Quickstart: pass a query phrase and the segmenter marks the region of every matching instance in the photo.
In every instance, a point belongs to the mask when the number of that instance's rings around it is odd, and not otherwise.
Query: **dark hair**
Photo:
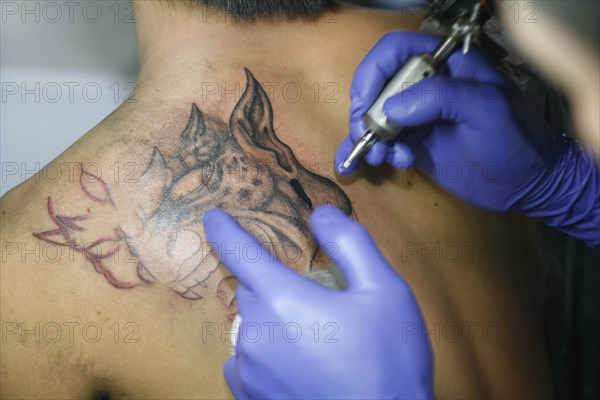
[[[323,11],[335,8],[332,0],[188,0],[192,3],[203,6],[212,7],[217,10],[226,12],[237,20],[244,21],[253,21],[257,19],[266,17],[271,18],[279,17],[296,18],[317,18]]]

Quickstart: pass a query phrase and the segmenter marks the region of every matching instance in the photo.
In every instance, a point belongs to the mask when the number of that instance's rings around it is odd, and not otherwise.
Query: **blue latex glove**
[[[311,281],[281,264],[255,239],[222,210],[212,210],[205,214],[204,221],[206,235],[226,266],[240,281],[237,291],[238,308],[242,319],[236,353],[225,365],[225,376],[235,398],[366,399],[432,398],[433,361],[427,335],[418,305],[408,285],[389,265],[365,229],[333,206],[321,206],[311,215],[311,225],[316,238],[342,270],[348,282],[347,291],[336,291]],[[261,249],[246,258],[243,253],[231,251],[235,249]]]
[[[388,100],[383,108],[391,123],[405,128],[396,140],[376,143],[365,157],[367,164],[378,165],[387,162],[398,168],[417,167],[454,195],[472,204],[490,211],[517,212],[544,219],[546,223],[584,240],[591,246],[600,245],[600,175],[592,157],[577,144],[567,138],[559,138],[539,119],[518,90],[496,68],[492,66],[478,49],[474,48],[466,56],[459,51],[451,55],[442,74],[425,79]],[[395,74],[411,56],[433,51],[440,38],[418,33],[392,32],[381,39],[357,68],[351,88],[352,97],[350,134],[341,145],[336,156],[336,167],[340,165],[364,130],[362,118],[391,76]],[[346,170],[338,173],[348,174],[356,169],[358,162]]]

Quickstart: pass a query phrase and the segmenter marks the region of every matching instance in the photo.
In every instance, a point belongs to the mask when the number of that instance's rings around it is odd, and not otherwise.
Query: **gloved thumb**
[[[207,238],[219,255],[222,262],[240,281],[247,288],[254,293],[261,296],[267,296],[276,292],[278,286],[282,286],[284,282],[289,282],[297,279],[297,273],[285,267],[261,244],[259,240],[246,231],[229,215],[225,211],[218,209],[213,209],[206,212],[203,218],[204,227]],[[258,256],[248,257],[240,250],[246,247],[257,249]]]
[[[244,399],[249,399],[250,397],[244,389],[239,376],[237,365],[237,361],[235,358],[231,358],[225,363],[224,370],[224,375],[227,383],[232,393],[237,400]]]
[[[344,274],[348,283],[349,290],[355,290],[381,288],[387,281],[393,271],[377,247],[375,243],[365,228],[353,220],[337,208],[330,206],[320,206],[311,214],[311,223],[312,229],[319,243],[328,255],[340,268]]]

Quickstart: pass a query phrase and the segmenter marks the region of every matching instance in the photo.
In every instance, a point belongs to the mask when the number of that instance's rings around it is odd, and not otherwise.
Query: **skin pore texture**
[[[541,329],[540,295],[541,275],[524,222],[518,217],[489,214],[469,206],[448,195],[417,171],[396,171],[388,167],[365,168],[350,178],[336,177],[332,163],[335,150],[347,133],[350,82],[357,64],[384,33],[394,29],[418,30],[421,16],[345,8],[312,21],[285,20],[236,23],[224,16],[146,1],[138,2],[138,34],[142,63],[137,93],[55,160],[52,168],[61,167],[61,179],[48,179],[50,167],[2,197],[2,267],[0,271],[2,336],[2,396],[9,398],[229,398],[221,367],[231,352],[227,333],[235,307],[234,282],[205,241],[201,222],[204,211],[214,207],[224,208],[289,266],[302,273],[331,264],[316,246],[306,222],[311,209],[322,203],[336,205],[365,225],[389,260],[411,285],[424,313],[436,359],[435,396],[442,398],[538,398],[552,395]],[[232,249],[252,257],[251,249]],[[408,332],[394,332],[400,341]]]

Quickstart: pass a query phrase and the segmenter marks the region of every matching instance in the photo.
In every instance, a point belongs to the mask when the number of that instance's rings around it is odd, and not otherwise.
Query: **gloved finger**
[[[247,367],[248,362],[248,355],[253,353],[253,348],[260,347],[260,331],[257,335],[257,327],[262,326],[263,320],[256,317],[260,316],[260,311],[258,311],[242,317],[236,335],[236,339],[235,356],[239,366],[243,361]]]
[[[224,375],[227,383],[233,395],[237,400],[244,399],[249,399],[250,397],[246,392],[242,384],[239,375],[237,359],[232,357],[225,362],[224,369]]]
[[[249,318],[256,306],[257,301],[259,301],[257,295],[255,294],[243,284],[238,284],[236,291],[236,302],[239,315],[244,319]]]
[[[395,141],[388,151],[386,162],[396,168],[401,169],[407,169],[411,168],[414,164],[415,160],[415,155],[413,150],[409,144],[399,141]]]
[[[378,166],[384,163],[387,156],[388,146],[379,141],[378,140],[371,148],[367,153],[363,159],[370,165],[374,166]],[[361,138],[365,131],[362,119],[358,119],[351,118],[350,125],[350,136],[354,144]],[[348,154],[351,152],[349,150]]]
[[[487,58],[478,47],[472,47],[468,54],[463,54],[462,51],[454,51],[446,62],[446,66],[449,72],[450,77],[461,80],[502,86],[509,82],[504,76]]]
[[[391,147],[388,152],[388,157],[386,162],[396,168],[405,170],[414,167],[422,154],[423,148],[422,143],[425,138],[431,135],[434,125],[426,125],[413,128],[407,127],[403,128]]]
[[[365,127],[362,116],[360,117],[351,117],[349,127],[350,125],[350,130],[349,135],[351,139],[355,142],[360,139],[360,138],[364,132],[365,128]]]
[[[311,215],[311,227],[319,243],[331,259],[340,267],[348,282],[349,290],[371,289],[381,287],[389,278],[391,269],[375,243],[365,228],[353,220],[337,208],[330,206],[319,206]]]
[[[364,157],[364,159],[369,165],[376,166],[382,165],[386,160],[389,148],[389,147],[385,142],[378,141],[373,144],[371,148]]]
[[[415,32],[394,31],[387,34],[375,45],[361,62],[355,72],[350,92],[352,99],[351,116],[361,118],[378,96],[386,83],[406,62],[411,56],[433,51],[442,38]]]
[[[284,266],[254,237],[237,224],[235,220],[221,209],[214,209],[205,213],[203,220],[206,236],[217,252],[224,265],[239,279],[241,283],[258,296],[266,297],[278,288],[293,283],[300,278],[297,274]],[[259,249],[259,256],[250,258],[245,257],[241,249],[247,245]]]
[[[403,127],[419,127],[441,121],[464,123],[469,125],[479,131],[486,132],[485,126],[490,117],[497,117],[497,112],[508,112],[502,101],[502,94],[497,87],[458,80],[439,76],[434,76],[419,82],[407,90],[389,98],[385,103],[383,109],[391,123]]]

